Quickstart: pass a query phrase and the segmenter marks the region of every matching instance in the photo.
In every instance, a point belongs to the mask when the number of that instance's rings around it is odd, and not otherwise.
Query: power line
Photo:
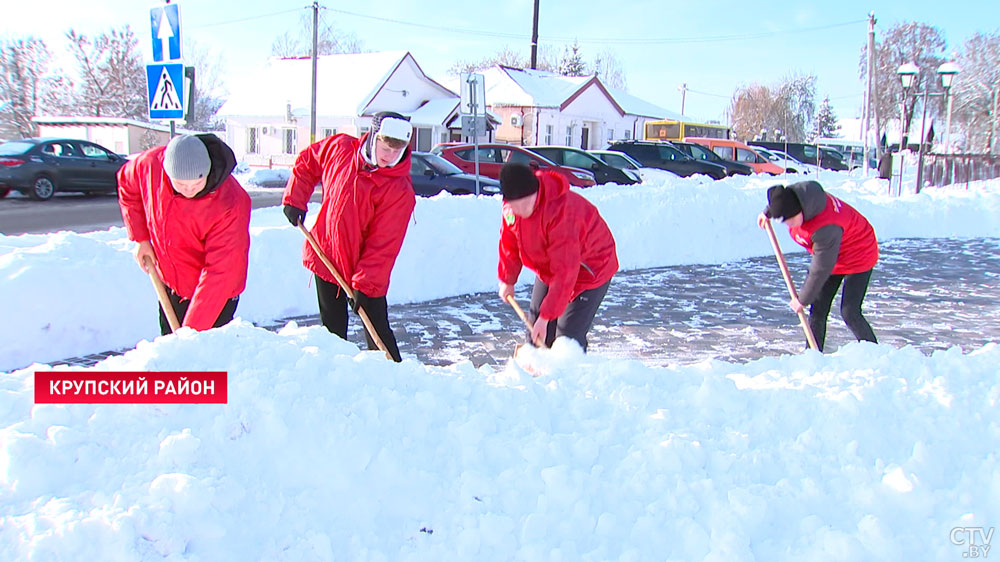
[[[282,11],[236,19],[206,24],[194,25],[189,26],[192,28],[203,28],[212,27],[255,20],[268,18],[289,13],[300,11],[305,8],[296,8]]]

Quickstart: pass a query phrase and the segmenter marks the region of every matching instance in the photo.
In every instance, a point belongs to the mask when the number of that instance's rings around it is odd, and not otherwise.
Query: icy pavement
[[[686,364],[711,359],[738,362],[803,350],[806,344],[798,321],[787,305],[788,295],[774,256],[723,264],[680,266],[622,272],[615,277],[589,335],[590,352],[612,357],[635,359],[651,365]],[[1000,338],[1000,239],[903,239],[884,242],[863,309],[880,342],[898,347],[913,345],[926,352],[958,346],[969,349]],[[521,320],[495,293],[478,293],[419,303],[390,306],[390,316],[402,353],[428,364],[441,365],[469,359],[476,365],[504,363],[524,338]],[[839,315],[839,294],[830,317],[826,347],[829,353],[854,339]],[[797,285],[801,285],[808,267],[808,254],[798,253],[785,256]],[[362,346],[365,342],[355,317],[348,338]],[[521,287],[516,296],[523,307],[527,309],[530,287]],[[318,316],[295,318],[300,325],[318,324]]]
[[[689,265],[621,272],[614,279],[589,335],[590,352],[610,357],[634,359],[652,365],[687,364],[712,359],[737,362],[801,351],[806,346],[797,318],[787,306],[788,295],[773,255],[725,264]],[[1000,239],[899,239],[882,243],[880,261],[875,270],[863,310],[881,343],[898,347],[912,345],[926,352],[958,346],[968,350],[1000,339]],[[511,308],[492,292],[458,296],[418,303],[390,305],[390,317],[403,355],[436,366],[467,360],[477,365],[506,363],[516,344],[524,340],[522,324]],[[839,316],[839,295],[830,316],[826,347],[829,353],[854,339]],[[785,256],[797,285],[801,285],[808,266],[808,254],[798,253]],[[266,327],[275,329],[294,319],[299,325],[318,325],[318,315],[284,319]],[[92,365],[110,353],[100,353],[63,361],[75,365]],[[364,348],[359,320],[353,316],[348,338]],[[518,301],[527,309],[530,285],[517,290]]]

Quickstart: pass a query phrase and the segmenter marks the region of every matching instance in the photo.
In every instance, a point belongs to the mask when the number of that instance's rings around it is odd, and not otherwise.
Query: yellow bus
[[[645,140],[658,140],[679,141],[687,137],[701,137],[727,139],[731,139],[731,131],[729,127],[724,125],[687,122],[675,120],[658,120],[645,122]]]

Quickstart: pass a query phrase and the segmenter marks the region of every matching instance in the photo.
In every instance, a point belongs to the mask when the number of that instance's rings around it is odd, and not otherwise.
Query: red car
[[[549,169],[565,176],[571,185],[581,187],[588,187],[596,185],[595,177],[592,172],[572,167],[562,166],[524,147],[512,145],[492,143],[488,144],[479,144],[478,150],[480,175],[499,180],[500,167],[507,162],[518,162],[543,169]],[[431,152],[439,155],[456,165],[466,173],[475,174],[474,152],[476,147],[472,144],[442,144],[434,147]]]

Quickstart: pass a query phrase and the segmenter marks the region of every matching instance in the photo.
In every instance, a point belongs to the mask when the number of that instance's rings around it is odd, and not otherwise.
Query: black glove
[[[306,211],[290,205],[284,205],[283,212],[286,217],[293,226],[297,226],[301,223],[303,223],[306,215]]]
[[[354,291],[353,299],[348,299],[350,305],[353,311],[357,313],[359,308],[364,307],[367,311],[367,306],[369,302],[370,298],[364,293],[359,290]]]

